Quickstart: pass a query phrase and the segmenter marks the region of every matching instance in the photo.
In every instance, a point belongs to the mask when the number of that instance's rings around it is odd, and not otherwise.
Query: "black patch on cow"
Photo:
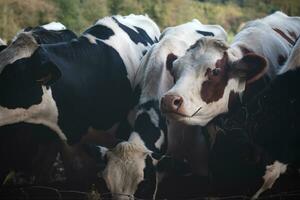
[[[61,30],[57,31],[53,30],[48,30],[42,27],[36,27],[31,30],[33,36],[39,45],[40,44],[51,44],[60,42],[65,41],[69,41],[77,37],[75,33],[69,30]]]
[[[214,33],[206,31],[196,30],[196,32],[204,36],[215,36]]]
[[[0,52],[6,48],[8,46],[4,45],[0,45]]]
[[[118,24],[121,29],[126,32],[132,41],[137,44],[140,43],[141,43],[145,46],[147,46],[149,43],[150,45],[154,44],[153,40],[150,37],[146,32],[146,31],[141,28],[134,26],[135,27],[137,31],[134,30],[121,23],[114,17],[113,16],[114,21]]]
[[[98,24],[99,25],[95,25],[86,30],[83,34],[90,34],[94,36],[99,39],[105,40],[110,38],[110,37],[114,35],[114,31],[106,26]]]
[[[0,105],[7,108],[11,109],[18,108],[28,108],[33,105],[38,104],[42,101],[42,88],[35,81],[31,64],[30,58],[24,58],[6,66],[0,75],[0,95],[1,93],[0,101]]]
[[[32,30],[34,28],[32,27],[26,27],[24,30],[24,32],[28,32]]]
[[[138,109],[140,110],[144,110],[145,111],[138,115],[136,120],[135,121],[134,131],[136,131],[140,136],[145,143],[146,147],[152,151],[153,151],[153,155],[155,159],[159,159],[162,155],[162,153],[165,149],[166,142],[165,140],[160,150],[155,147],[155,142],[159,139],[161,135],[161,130],[165,134],[167,129],[165,119],[161,114],[159,108],[159,102],[156,100],[151,100],[147,102],[143,104],[139,105]],[[154,110],[157,114],[159,117],[159,123],[157,128],[154,124],[153,124],[149,115],[146,111],[151,110],[149,109],[154,109]],[[166,136],[165,139],[166,140]]]
[[[154,164],[153,166],[152,158],[149,156],[147,156],[145,160],[144,176],[144,180],[143,181],[139,183],[138,188],[135,193],[135,197],[139,198],[148,199],[152,199],[156,188],[156,172]]]
[[[57,145],[58,139],[57,134],[47,127],[39,124],[17,123],[18,124],[6,125],[0,127],[0,161],[1,165],[0,172],[0,179],[3,183],[3,180],[7,175],[10,170],[14,170],[18,172],[23,172],[25,176],[28,175],[36,175],[36,181],[45,180],[49,181],[51,170],[49,170],[55,160],[58,150],[59,150]]]
[[[90,127],[101,130],[105,130],[111,128],[115,123],[120,121],[126,117],[131,105],[133,94],[130,83],[127,77],[127,71],[122,59],[117,51],[110,46],[98,40],[96,45],[90,43],[86,37],[81,37],[76,40],[72,40],[71,42],[52,45],[42,45],[38,51],[44,63],[60,70],[61,77],[52,87],[52,93],[57,105],[59,114],[59,119],[58,124],[69,139],[70,142],[77,142],[86,131]]]
[[[283,66],[287,59],[285,56],[280,54],[281,55],[278,55],[277,61],[280,66]]]

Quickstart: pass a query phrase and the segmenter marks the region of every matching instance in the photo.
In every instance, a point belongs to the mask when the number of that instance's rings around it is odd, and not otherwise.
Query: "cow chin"
[[[196,115],[192,117],[185,116],[174,113],[167,113],[166,116],[169,120],[176,121],[177,121],[184,124],[189,125],[198,125],[203,126],[207,125],[207,123],[213,118],[203,118],[203,116],[198,115],[198,116]]]

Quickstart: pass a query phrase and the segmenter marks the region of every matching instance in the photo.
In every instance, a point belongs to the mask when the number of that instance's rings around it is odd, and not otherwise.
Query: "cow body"
[[[219,114],[227,112],[234,103],[231,100],[233,96],[244,96],[248,89],[256,84],[257,80],[264,76],[273,79],[283,65],[293,46],[297,37],[300,33],[300,17],[289,17],[279,11],[264,18],[247,23],[243,29],[235,36],[233,43],[229,46],[225,43],[212,39],[202,39],[182,57],[174,62],[173,71],[177,83],[167,92],[162,100],[162,110],[167,116],[183,123],[203,126]]]
[[[26,43],[21,43],[26,51],[19,54],[19,58],[12,57],[0,64],[2,71],[1,75],[5,77],[10,75],[14,66],[25,60],[31,65],[19,73],[26,84],[16,86],[17,91],[23,89],[27,96],[23,99],[17,98],[16,102],[11,99],[22,94],[9,92],[0,107],[1,126],[13,126],[17,123],[23,122],[35,125],[43,125],[49,129],[58,136],[60,149],[64,153],[63,158],[68,160],[68,157],[76,156],[76,150],[69,146],[70,143],[79,143],[83,135],[100,130],[106,130],[126,118],[128,112],[134,103],[134,97],[132,86],[133,78],[142,57],[159,36],[160,32],[157,26],[152,20],[145,16],[130,15],[125,17],[119,16],[107,17],[98,21],[78,38],[67,42],[62,42],[55,44],[38,44],[31,35],[25,35]],[[74,167],[85,167],[78,162]],[[3,56],[10,55],[8,49]],[[4,82],[11,79],[2,78]],[[31,92],[30,99],[27,92]],[[78,160],[83,162],[77,154]],[[18,38],[14,41],[19,43]],[[64,141],[68,140],[69,144]]]
[[[221,188],[225,185],[230,185],[233,192],[238,187],[254,190],[253,186],[257,186],[258,180],[263,176],[264,184],[252,198],[256,198],[264,191],[271,188],[280,175],[286,173],[289,167],[289,174],[297,174],[300,162],[300,153],[299,145],[300,139],[299,132],[300,96],[298,89],[300,75],[299,64],[294,70],[290,70],[276,77],[268,86],[255,96],[249,99],[243,101],[243,103],[227,114],[220,115],[212,122],[217,128],[216,138],[210,153],[211,168],[213,178],[212,179],[217,188]]]
[[[104,172],[107,182],[111,188],[118,188],[118,193],[123,193],[133,195],[144,198],[153,198],[155,195],[157,182],[154,168],[159,160],[166,151],[167,125],[165,119],[161,114],[159,108],[159,100],[162,94],[174,85],[174,81],[169,68],[172,62],[178,57],[183,55],[186,50],[200,38],[206,35],[214,36],[224,39],[226,38],[226,33],[220,26],[214,25],[206,25],[202,24],[197,20],[192,21],[175,27],[170,27],[165,30],[160,38],[160,41],[152,47],[143,59],[137,74],[135,81],[135,89],[141,92],[139,102],[133,114],[133,120],[130,120],[133,127],[133,131],[128,140],[117,145],[115,149],[111,150],[108,157],[108,164]],[[125,180],[130,179],[132,183],[118,181],[119,179],[112,179],[115,175],[115,171],[120,171]],[[123,167],[122,163],[133,162],[137,168],[133,167],[129,168]],[[123,150],[121,155],[119,149]],[[130,189],[127,185],[132,185]],[[115,195],[116,199],[119,196]],[[115,164],[121,162],[120,164]]]
[[[26,109],[34,102],[38,102],[41,100],[36,96],[41,95],[42,89],[37,89],[37,87],[27,88],[28,84],[27,80],[31,77],[25,78],[23,69],[29,64],[28,58],[23,58],[30,56],[29,46],[35,49],[35,45],[46,43],[55,43],[64,41],[68,41],[77,37],[74,33],[66,29],[63,25],[59,23],[60,27],[53,30],[46,25],[33,28],[27,28],[19,32],[17,37],[15,38],[10,46],[4,46],[2,53],[1,66],[9,60],[13,63],[15,59],[17,63],[8,65],[11,69],[3,69],[0,76],[1,84],[0,113],[1,125],[0,129],[1,143],[1,180],[7,174],[9,169],[25,173],[25,177],[28,175],[36,175],[36,182],[49,181],[49,176],[52,174],[50,169],[57,153],[56,140],[52,130],[47,127],[40,125],[33,125],[29,123],[25,123],[19,120]],[[24,38],[32,38],[34,45],[26,43]],[[26,52],[18,51],[17,48],[25,46]],[[10,112],[11,108],[15,112]],[[43,27],[46,26],[47,30]],[[10,122],[16,122],[13,124]]]

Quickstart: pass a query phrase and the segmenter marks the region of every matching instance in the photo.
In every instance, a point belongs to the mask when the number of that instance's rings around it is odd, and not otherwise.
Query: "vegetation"
[[[176,25],[190,20],[194,18],[199,19],[202,23],[219,24],[223,26],[232,37],[238,30],[241,23],[255,18],[264,16],[277,10],[281,10],[290,15],[300,15],[300,4],[299,0],[229,0],[135,0],[0,0],[0,37],[9,40],[21,29],[28,26],[34,26],[47,23],[53,21],[60,21],[70,29],[78,33],[84,30],[98,19],[104,16],[115,14],[119,14],[126,15],[130,13],[143,14],[147,13],[150,17],[154,19],[162,29],[168,26]]]

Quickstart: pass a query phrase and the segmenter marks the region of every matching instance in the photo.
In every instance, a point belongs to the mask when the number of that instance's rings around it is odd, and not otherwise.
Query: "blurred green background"
[[[255,18],[264,16],[277,10],[281,10],[290,15],[300,15],[300,0],[209,0],[116,0],[0,0],[0,37],[9,40],[22,28],[29,26],[34,26],[44,24],[53,21],[59,21],[75,32],[80,33],[95,22],[95,20],[107,15],[118,14],[126,15],[130,13],[142,14],[147,13],[162,29],[168,26],[176,25],[190,20],[196,18],[203,23],[216,24],[222,25],[229,34],[229,41],[233,37],[242,23]]]

